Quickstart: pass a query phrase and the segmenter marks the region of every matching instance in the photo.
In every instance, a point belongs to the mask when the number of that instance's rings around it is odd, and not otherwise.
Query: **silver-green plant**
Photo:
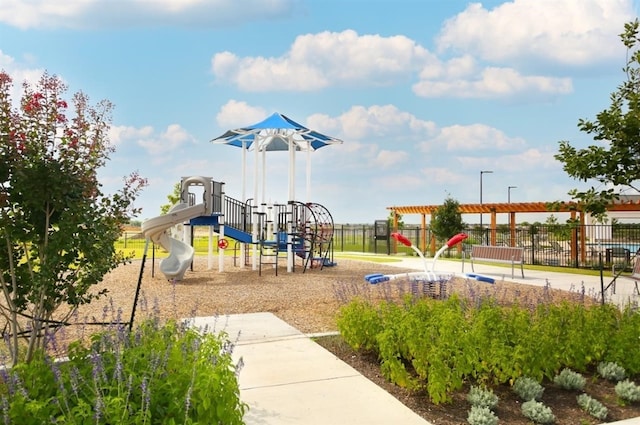
[[[498,425],[498,418],[492,410],[487,407],[477,406],[473,405],[470,410],[467,418],[467,422],[471,425]]]
[[[640,401],[640,387],[630,380],[626,379],[626,380],[618,382],[615,387],[615,391],[618,397],[623,400],[627,402],[635,402]]]
[[[580,374],[565,367],[559,374],[555,376],[553,380],[555,384],[566,390],[583,390],[586,383],[586,378]]]
[[[621,381],[626,378],[626,373],[625,369],[614,362],[600,362],[597,367],[597,372],[601,377],[610,381],[617,382]]]
[[[541,398],[544,391],[544,387],[534,379],[526,376],[523,376],[516,379],[513,386],[513,390],[519,397],[522,401],[538,400]]]
[[[521,407],[521,411],[525,417],[537,424],[554,424],[556,419],[551,409],[547,406],[542,403],[532,399],[523,403]]]
[[[467,396],[467,400],[472,406],[477,407],[485,407],[491,410],[495,409],[498,403],[498,396],[490,389],[483,388],[478,386],[471,386],[470,390]]]
[[[583,393],[577,396],[577,402],[581,409],[582,409],[592,416],[599,420],[605,420],[608,414],[608,409],[602,403],[588,395]]]

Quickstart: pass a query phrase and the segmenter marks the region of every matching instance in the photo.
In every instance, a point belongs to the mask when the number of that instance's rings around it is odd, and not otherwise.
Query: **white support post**
[[[253,241],[252,270],[258,270],[258,245],[257,247],[258,241],[259,229],[258,227],[259,225],[257,217],[257,211],[252,211],[252,243]],[[258,206],[255,205],[251,208],[257,210]]]
[[[224,210],[226,202],[224,188],[221,193],[221,214],[218,218],[219,230],[219,241],[224,239],[224,229],[225,215],[226,211]],[[221,274],[224,270],[224,262],[225,250],[218,245],[218,265],[219,271]]]
[[[294,260],[293,243],[293,239],[292,235],[293,231],[293,222],[292,224],[293,216],[293,202],[289,202],[287,207],[288,211],[287,227],[287,272],[291,273],[293,270]]]
[[[213,230],[213,226],[209,226],[208,245],[208,270],[211,270],[213,267],[213,238],[214,234]]]

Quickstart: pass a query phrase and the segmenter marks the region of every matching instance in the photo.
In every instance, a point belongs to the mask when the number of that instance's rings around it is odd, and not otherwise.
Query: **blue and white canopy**
[[[332,144],[342,144],[342,140],[311,130],[280,113],[274,113],[262,121],[249,126],[228,131],[210,142],[215,143],[232,145],[243,149],[243,181],[242,196],[244,202],[245,192],[246,156],[245,152],[250,149],[254,151],[256,155],[255,169],[257,174],[258,153],[263,152],[263,194],[262,199],[264,202],[265,168],[264,153],[268,151],[289,151],[289,200],[295,200],[295,190],[294,186],[295,176],[295,151],[307,151],[307,197],[309,201],[310,189],[310,152]],[[255,199],[257,199],[257,177],[255,183]]]

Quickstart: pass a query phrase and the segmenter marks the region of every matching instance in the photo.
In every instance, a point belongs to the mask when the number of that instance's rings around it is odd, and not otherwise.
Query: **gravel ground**
[[[248,267],[242,268],[234,266],[231,258],[226,260],[224,273],[218,272],[218,259],[214,258],[214,270],[208,270],[206,258],[196,257],[192,271],[187,271],[184,280],[174,283],[167,281],[159,270],[159,260],[156,260],[155,276],[152,276],[152,262],[147,260],[144,271],[139,300],[136,312],[136,319],[153,314],[165,318],[179,318],[257,312],[271,312],[301,331],[307,333],[336,331],[335,316],[341,303],[339,299],[347,299],[357,294],[373,297],[393,296],[388,285],[370,285],[364,279],[365,275],[373,272],[398,273],[409,270],[362,261],[338,259],[336,267],[310,268],[303,272],[302,264],[296,264],[294,273],[287,273],[285,262],[281,260],[277,277],[273,265],[263,266],[262,275]],[[141,263],[139,260],[118,268],[111,272],[95,290],[108,289],[108,294],[102,298],[80,308],[77,320],[82,322],[112,320],[121,309],[121,317],[126,321],[131,315]]]
[[[335,317],[340,305],[356,295],[370,299],[397,299],[409,291],[422,291],[422,288],[411,288],[409,283],[402,279],[377,285],[371,285],[365,281],[364,276],[376,272],[394,274],[412,271],[379,263],[357,260],[337,259],[336,267],[310,268],[303,272],[302,264],[297,264],[293,273],[286,272],[285,262],[281,260],[277,277],[273,266],[263,266],[262,275],[248,267],[242,268],[234,266],[232,257],[226,260],[224,273],[217,272],[218,258],[214,258],[214,270],[207,269],[207,258],[196,257],[192,271],[187,271],[184,280],[174,283],[167,281],[159,270],[159,260],[156,260],[155,276],[152,276],[152,262],[148,259],[145,266],[138,305],[136,309],[136,319],[149,315],[159,316],[163,318],[178,318],[258,312],[270,312],[305,333],[322,333],[336,330]],[[82,322],[111,320],[120,312],[124,322],[130,319],[141,264],[140,260],[118,268],[111,272],[95,290],[108,289],[108,294],[102,298],[80,308],[77,320]],[[520,303],[527,303],[527,297],[531,297],[531,303],[538,303],[541,288],[507,282],[497,282],[493,285],[462,279],[454,279],[444,288],[447,293],[457,292],[465,296],[479,297],[484,294],[502,298],[517,298]],[[547,296],[567,297],[576,295],[560,291],[547,290]]]

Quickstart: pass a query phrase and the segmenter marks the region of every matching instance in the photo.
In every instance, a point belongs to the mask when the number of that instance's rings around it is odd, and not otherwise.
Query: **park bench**
[[[475,273],[474,264],[474,260],[503,263],[511,264],[512,274],[512,278],[514,278],[515,272],[515,266],[519,265],[521,270],[522,278],[524,278],[524,272],[523,268],[524,260],[524,248],[518,247],[499,246],[473,245],[471,246],[470,261],[472,269]],[[463,255],[462,270],[464,273],[464,257]]]
[[[613,285],[613,290],[615,294],[615,285],[616,281],[620,279],[629,280],[633,281],[635,285],[636,294],[640,295],[640,290],[638,286],[638,282],[640,281],[640,256],[637,252],[634,258],[634,264],[631,275],[625,275],[621,274],[617,275],[616,270],[616,264],[613,265],[613,271],[614,279],[612,283]]]

